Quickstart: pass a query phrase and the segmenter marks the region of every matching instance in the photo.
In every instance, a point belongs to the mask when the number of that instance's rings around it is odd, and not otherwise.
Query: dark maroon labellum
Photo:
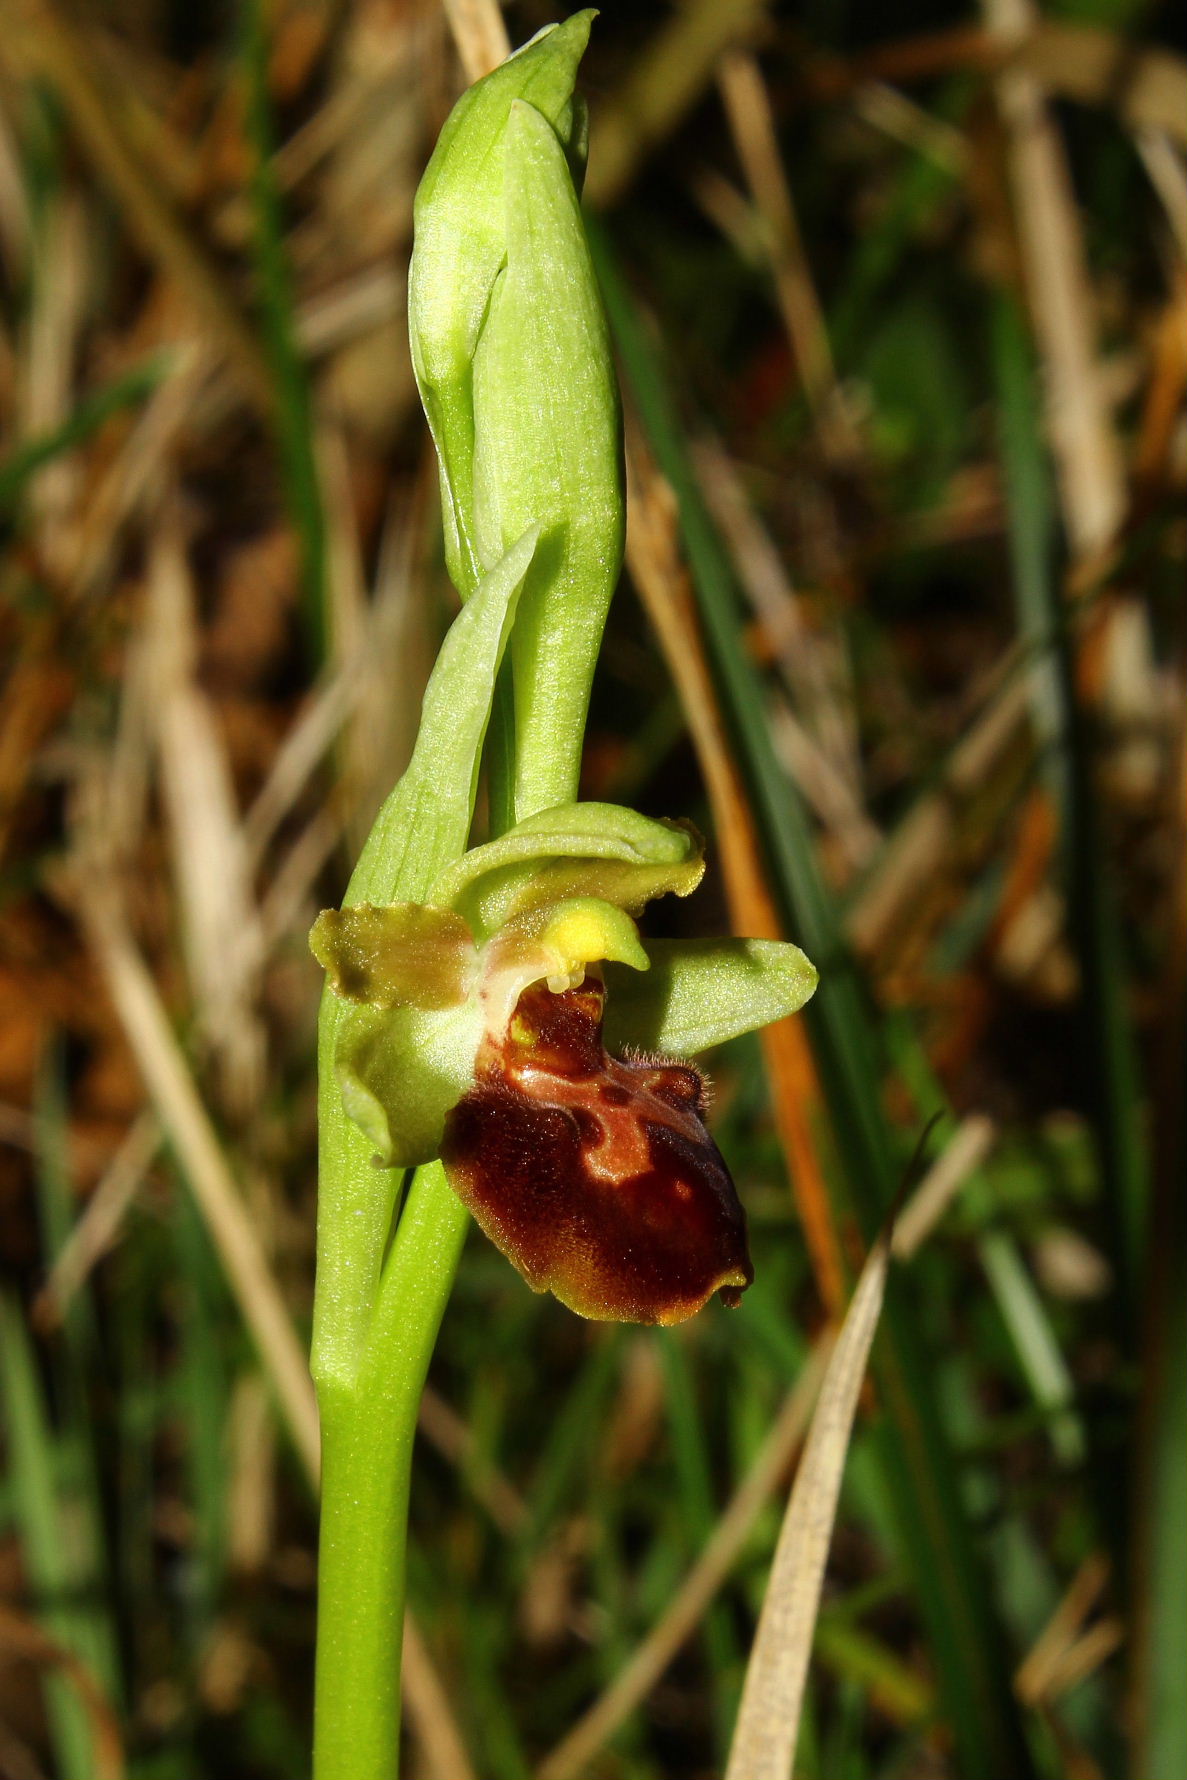
[[[692,1066],[662,1059],[626,1060],[610,1057],[602,1042],[604,989],[592,978],[583,987],[554,994],[541,982],[524,991],[503,1041],[483,1044],[473,1086],[447,1119],[442,1157],[450,1183],[483,1229],[537,1291],[548,1290],[581,1315],[595,1319],[670,1324],[692,1316],[716,1290],[732,1306],[752,1280],[745,1217],[728,1170],[705,1125],[703,1080]]]

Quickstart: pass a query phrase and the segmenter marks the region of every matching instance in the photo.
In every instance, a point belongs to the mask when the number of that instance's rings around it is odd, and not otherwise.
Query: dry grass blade
[[[1075,23],[1040,19],[1036,13],[1032,29],[1019,47],[1018,64],[1054,93],[1083,102],[1113,104],[1132,128],[1164,131],[1182,146],[1187,146],[1187,67],[1182,56],[1160,47],[1136,42],[1123,30],[1115,32]]]
[[[787,754],[789,767],[817,816],[832,832],[854,867],[864,866],[875,853],[882,838],[865,811],[860,794],[861,773],[851,673],[835,637],[816,627],[806,616],[779,552],[748,498],[739,473],[720,444],[705,435],[694,444],[693,457],[701,487],[773,653],[796,714],[779,704],[771,709],[777,743]]]
[[[628,426],[627,466],[628,498],[627,557],[630,571],[655,629],[679,694],[711,804],[734,932],[758,937],[783,938],[764,872],[754,821],[725,732],[686,573],[679,558],[674,497],[633,427]],[[812,1129],[812,1109],[819,1097],[815,1066],[799,1016],[764,1027],[761,1038],[771,1083],[774,1112],[822,1301],[834,1313],[843,1301],[844,1272],[828,1194]]]
[[[904,1207],[897,1220],[892,1250],[896,1259],[908,1261],[927,1238],[963,1184],[983,1163],[994,1145],[997,1133],[994,1122],[985,1114],[972,1114],[965,1118]]]
[[[855,457],[860,445],[841,403],[827,330],[804,249],[794,205],[781,157],[767,90],[754,55],[737,48],[722,58],[718,80],[732,135],[754,202],[761,216],[778,303],[803,387],[825,455],[840,463]]]
[[[1071,547],[1075,557],[1095,557],[1112,543],[1125,511],[1124,477],[1119,449],[1100,378],[1093,331],[1093,300],[1070,174],[1062,144],[1037,81],[1031,75],[1011,69],[999,77],[998,92],[1009,141],[1010,166],[1028,293],[1046,366],[1048,422]],[[1008,41],[1025,36],[1036,16],[1028,0],[984,0],[984,11],[992,29]]]
[[[406,1706],[429,1772],[438,1780],[477,1780],[453,1716],[449,1698],[439,1677],[414,1619],[406,1613],[404,1622],[401,1676]]]
[[[817,1343],[809,1360],[787,1396],[752,1465],[721,1516],[699,1559],[675,1594],[663,1616],[640,1643],[608,1689],[576,1723],[538,1769],[537,1780],[572,1780],[647,1696],[698,1624],[732,1569],[765,1503],[784,1479],[800,1445],[832,1346],[832,1336],[826,1333]]]
[[[1021,1698],[1033,1704],[1050,1695],[1068,1653],[1079,1645],[1086,1619],[1109,1581],[1110,1565],[1102,1553],[1093,1553],[1083,1562],[1038,1638],[1015,1674],[1015,1689]]]
[[[950,855],[960,810],[988,780],[1006,767],[1015,749],[1024,741],[1030,700],[1028,681],[1019,676],[1008,680],[972,723],[950,757],[938,789],[925,791],[899,824],[876,861],[849,910],[846,923],[849,942],[863,956],[874,959],[883,951],[899,923],[908,915],[920,891]]]
[[[838,687],[839,671],[830,640],[825,638],[806,614],[802,597],[792,585],[784,559],[751,502],[742,475],[718,439],[705,432],[691,446],[698,479],[708,505],[730,551],[742,586],[762,626],[786,687],[806,721],[834,761],[835,768],[852,776],[856,773],[858,744],[852,708],[837,710],[842,689],[851,708],[852,686]]]
[[[226,1501],[227,1548],[229,1570],[241,1577],[260,1576],[276,1541],[276,1421],[274,1407],[267,1380],[254,1368],[237,1379],[231,1391],[227,1421],[228,1479]]]
[[[340,669],[317,691],[278,749],[268,777],[243,820],[243,842],[250,865],[254,870],[283,820],[301,795],[349,715],[357,694],[355,684],[362,661],[356,660]]]
[[[484,76],[505,59],[510,52],[510,43],[500,8],[490,0],[444,0],[444,6],[468,82],[473,82]]]
[[[178,514],[168,501],[155,535],[149,562],[149,644],[162,785],[180,906],[188,972],[204,1036],[214,1056],[223,1099],[244,1115],[258,1102],[265,1070],[264,1034],[255,1012],[256,974],[261,951],[257,913],[252,899],[247,853],[237,811],[232,772],[222,733],[196,677],[197,645],[193,590]]]
[[[322,810],[314,816],[283,857],[260,904],[260,942],[263,956],[267,958],[304,917],[308,926],[317,904],[311,904],[311,893],[319,875],[328,862],[340,837],[342,824],[335,812]]]
[[[8,1605],[0,1603],[0,1651],[43,1669],[57,1669],[76,1691],[89,1720],[93,1738],[94,1780],[123,1780],[126,1769],[119,1725],[111,1706],[87,1666],[34,1623]]]
[[[620,89],[599,109],[592,137],[592,158],[584,195],[593,207],[605,207],[618,201],[651,149],[672,133],[709,84],[722,52],[734,45],[754,40],[768,11],[766,0],[689,0],[636,58]]]
[[[1176,247],[1181,259],[1187,260],[1187,171],[1168,134],[1162,130],[1144,129],[1136,133],[1135,142],[1152,185],[1161,199]]]
[[[34,1314],[39,1325],[47,1329],[61,1324],[72,1300],[96,1264],[115,1241],[119,1228],[161,1146],[161,1131],[155,1115],[145,1111],[136,1119],[59,1253],[43,1289],[36,1302]]]
[[[827,1369],[780,1536],[752,1650],[725,1780],[791,1780],[803,1695],[827,1559],[853,1421],[882,1304],[891,1250],[891,1230],[883,1230],[868,1256]]]
[[[1134,465],[1134,481],[1138,491],[1139,510],[1145,510],[1172,475],[1173,452],[1187,381],[1187,265],[1177,279],[1158,325],[1154,341],[1152,373],[1144,401]],[[1187,229],[1185,225],[1184,259],[1187,263]]]
[[[477,1451],[478,1444],[470,1426],[431,1385],[426,1385],[422,1394],[418,1423],[419,1429],[436,1449],[465,1475],[471,1493],[503,1534],[510,1538],[523,1532],[531,1520],[527,1503],[502,1470]]]
[[[92,877],[83,907],[88,933],[139,1067],[213,1239],[231,1287],[267,1369],[298,1452],[310,1477],[316,1481],[321,1463],[317,1407],[305,1358],[278,1288],[150,972],[110,891],[96,885]]]
[[[819,95],[832,97],[868,81],[900,82],[926,79],[958,69],[1021,72],[1037,81],[1050,95],[1087,104],[1112,106],[1132,130],[1161,130],[1182,146],[1187,146],[1187,62],[1172,51],[1138,41],[1127,33],[1032,16],[1030,25],[1021,34],[1004,37],[999,33],[962,25],[897,41],[854,56],[848,63],[823,62],[809,73]]]

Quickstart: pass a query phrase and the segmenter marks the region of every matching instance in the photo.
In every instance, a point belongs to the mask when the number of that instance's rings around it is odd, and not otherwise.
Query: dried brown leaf
[[[867,1258],[824,1379],[783,1525],[751,1654],[725,1780],[790,1780],[800,1721],[803,1694],[849,1440],[871,1346],[881,1310],[890,1256],[891,1230],[885,1228]]]

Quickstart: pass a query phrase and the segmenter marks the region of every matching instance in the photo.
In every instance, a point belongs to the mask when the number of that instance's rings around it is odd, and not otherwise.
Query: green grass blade
[[[54,1396],[58,1407],[56,1440],[57,1473],[64,1520],[63,1555],[73,1579],[77,1602],[74,1612],[72,1645],[110,1699],[118,1699],[120,1686],[116,1639],[108,1610],[112,1582],[108,1571],[93,1398],[99,1339],[90,1291],[84,1286],[71,1301],[64,1322],[61,1342],[52,1349]],[[46,1266],[52,1266],[69,1234],[74,1206],[68,1161],[68,1110],[60,1055],[52,1049],[38,1077],[35,1107],[36,1178]]]
[[[1056,649],[1052,672],[1039,663],[1036,695],[1038,724],[1064,815],[1065,869],[1072,932],[1081,967],[1085,1059],[1114,1254],[1121,1277],[1126,1346],[1133,1342],[1148,1185],[1142,1122],[1142,1088],[1126,1001],[1124,960],[1110,871],[1102,843],[1093,778],[1092,741],[1077,691],[1074,659],[1064,603],[1052,560],[1055,524],[1044,452],[1033,352],[1019,307],[1011,297],[999,294],[994,303],[991,332],[1001,420],[1001,443],[1019,623],[1024,640],[1039,648],[1048,637]]]
[[[1134,1500],[1134,1630],[1130,1666],[1134,1687],[1131,1780],[1187,1771],[1187,1616],[1183,1609],[1183,1579],[1187,1572],[1187,1332],[1187,1199],[1182,1186],[1187,1155],[1187,1127],[1182,1094],[1183,1067],[1187,1052],[1187,919],[1183,912],[1187,872],[1181,856],[1172,893],[1179,911],[1168,951],[1166,1017],[1159,1071],[1155,1187],[1147,1242],[1146,1311],[1142,1372],[1143,1391]],[[1181,780],[1178,790],[1180,812],[1185,786]]]
[[[75,1596],[77,1579],[70,1564],[58,1496],[54,1445],[33,1350],[19,1305],[7,1292],[0,1295],[0,1390],[15,1515],[27,1570],[41,1622],[56,1641],[85,1661],[86,1631]],[[63,1780],[92,1780],[94,1765],[91,1728],[79,1694],[62,1677],[48,1676],[44,1685],[54,1752]]]
[[[185,1432],[185,1458],[194,1524],[186,1602],[188,1632],[192,1647],[199,1650],[208,1633],[218,1603],[226,1556],[227,1483],[226,1407],[230,1394],[230,1372],[219,1336],[228,1323],[221,1276],[204,1225],[191,1197],[179,1183],[173,1227],[179,1282],[180,1366],[177,1382]]]
[[[704,1547],[717,1523],[711,1468],[688,1355],[679,1336],[663,1329],[658,1338],[682,1512],[680,1525],[693,1553]],[[713,1688],[714,1721],[721,1755],[726,1754],[734,1708],[733,1691],[728,1682],[736,1669],[739,1653],[732,1623],[723,1602],[715,1601],[705,1615],[703,1630]]]
[[[273,170],[275,136],[268,82],[269,41],[263,0],[247,0],[242,16],[242,58],[246,86],[248,131],[254,156],[251,182],[254,222],[253,242],[260,318],[271,372],[276,440],[286,503],[300,546],[306,634],[315,660],[323,660],[329,640],[326,522],[315,453],[315,429],[309,379],[296,335],[294,296],[286,249],[282,208]]]
[[[169,372],[169,355],[157,355],[81,400],[62,424],[48,433],[27,441],[0,464],[0,512],[16,503],[29,479],[44,466],[89,440],[111,416],[142,401],[152,392]]]
[[[1180,1215],[1175,1257],[1176,1289],[1166,1300],[1171,1309],[1163,1336],[1163,1363],[1153,1409],[1148,1476],[1146,1590],[1139,1607],[1143,1619],[1139,1648],[1144,1662],[1138,1677],[1142,1700],[1130,1771],[1135,1779],[1187,1771],[1187,1691],[1182,1680],[1187,1672],[1187,1616],[1184,1612],[1183,1581],[1187,1568],[1187,1394],[1187,1235]]]

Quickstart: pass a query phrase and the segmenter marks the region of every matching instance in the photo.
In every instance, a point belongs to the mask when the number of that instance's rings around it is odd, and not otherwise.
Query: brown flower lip
[[[536,1291],[550,1291],[578,1314],[595,1319],[672,1325],[694,1315],[715,1291],[734,1306],[752,1279],[744,1213],[725,1164],[704,1124],[704,1081],[692,1065],[659,1058],[623,1059],[609,1056],[602,1041],[603,985],[591,978],[581,987],[554,994],[541,982],[524,991],[504,1037],[483,1042],[473,1086],[449,1114],[442,1157],[450,1183],[483,1229]]]

